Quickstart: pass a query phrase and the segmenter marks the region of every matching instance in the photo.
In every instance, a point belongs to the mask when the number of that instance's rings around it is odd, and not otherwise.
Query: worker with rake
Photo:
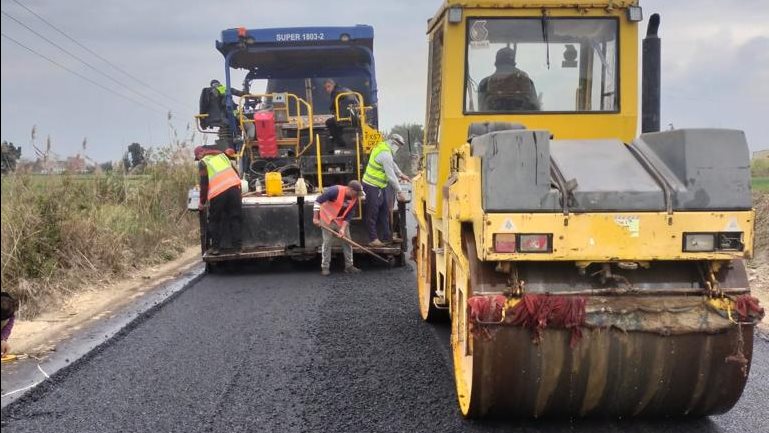
[[[356,180],[351,180],[347,186],[337,185],[326,188],[322,194],[318,196],[314,204],[313,222],[316,226],[328,228],[332,230],[322,230],[323,241],[322,250],[321,274],[325,276],[330,275],[330,263],[333,243],[336,242],[336,238],[350,238],[349,223],[352,216],[352,212],[359,200],[365,197],[361,183]],[[350,244],[343,242],[342,247],[345,260],[345,273],[359,273],[360,269],[355,267],[353,263],[353,250]]]

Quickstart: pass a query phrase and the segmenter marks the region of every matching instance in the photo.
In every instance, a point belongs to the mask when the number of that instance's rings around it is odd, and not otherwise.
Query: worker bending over
[[[402,191],[399,180],[411,181],[409,177],[402,173],[394,160],[394,155],[405,142],[401,135],[393,133],[388,140],[382,141],[374,147],[370,155],[369,160],[363,179],[363,187],[366,198],[364,209],[364,220],[369,235],[370,247],[380,247],[391,241],[390,214],[392,210],[391,202],[388,198],[388,183],[396,193],[398,201],[405,201],[406,198]]]
[[[235,156],[233,149],[227,149],[225,153],[210,153],[200,146],[195,149],[195,158],[199,161],[200,189],[200,211],[208,209],[208,226],[211,239],[211,247],[207,253],[211,255],[219,255],[220,248],[241,251],[241,223],[242,217],[241,182],[237,172],[231,163],[230,158]]]
[[[349,222],[352,216],[352,210],[357,204],[359,199],[365,197],[361,183],[356,180],[351,180],[347,186],[339,185],[326,188],[322,194],[316,198],[314,205],[313,222],[316,226],[322,226],[334,230],[335,234],[327,230],[322,229],[322,275],[326,276],[330,274],[331,249],[336,237],[350,239]],[[344,241],[342,245],[345,262],[344,273],[357,273],[361,270],[354,266],[352,246]]]

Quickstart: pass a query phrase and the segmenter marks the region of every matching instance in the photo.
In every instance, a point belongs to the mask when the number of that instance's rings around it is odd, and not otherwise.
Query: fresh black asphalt
[[[363,274],[353,276],[336,272],[329,277],[321,277],[316,266],[276,262],[205,276],[185,291],[130,326],[107,343],[2,410],[2,432],[402,432],[676,432],[769,432],[769,343],[757,338],[751,379],[740,403],[726,415],[696,420],[628,421],[606,420],[570,421],[465,421],[460,416],[455,401],[447,327],[425,324],[418,317],[413,270],[408,267],[389,270],[368,264]]]

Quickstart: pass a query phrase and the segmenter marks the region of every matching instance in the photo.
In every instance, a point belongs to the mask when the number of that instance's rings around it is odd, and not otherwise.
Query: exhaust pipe
[[[658,31],[660,23],[660,15],[656,13],[650,17],[647,29],[647,34],[643,41],[642,50],[642,133],[652,132],[656,132],[660,131],[661,92],[661,40],[658,36]]]

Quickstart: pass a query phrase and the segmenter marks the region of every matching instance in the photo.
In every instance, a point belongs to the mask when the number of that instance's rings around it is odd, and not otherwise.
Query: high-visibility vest
[[[208,190],[207,199],[210,200],[222,193],[228,189],[236,186],[240,188],[241,182],[237,173],[232,167],[229,159],[224,153],[213,155],[209,155],[202,158],[202,161],[206,164],[208,179]]]
[[[222,84],[218,85],[215,89],[220,96],[224,97],[226,94],[226,86]],[[239,117],[239,113],[238,108],[234,108],[232,111],[233,114],[236,118]],[[222,105],[225,109],[226,107],[226,100],[222,99]]]
[[[319,213],[324,224],[329,225],[333,222],[337,223],[338,226],[343,222],[348,214],[354,207],[357,201],[357,198],[353,198],[344,212],[342,214],[341,210],[344,205],[346,195],[347,187],[339,185],[341,186],[337,186],[338,190],[338,194],[336,200],[331,201],[331,200],[325,202],[321,204]]]
[[[367,167],[364,174],[363,181],[368,184],[380,188],[384,188],[387,186],[388,182],[387,176],[382,165],[376,161],[377,156],[383,152],[392,152],[389,145],[385,141],[381,141],[372,151],[370,155]]]

